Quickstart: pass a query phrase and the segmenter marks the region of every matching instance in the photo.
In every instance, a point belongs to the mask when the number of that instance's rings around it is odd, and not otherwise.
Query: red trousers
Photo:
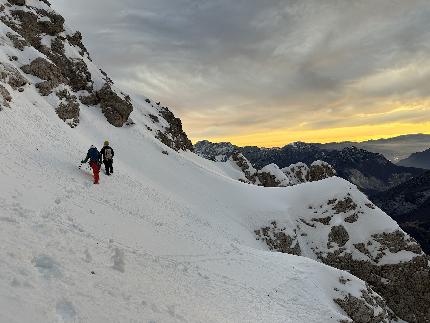
[[[100,165],[96,162],[91,161],[89,164],[93,171],[94,183],[97,184],[99,183],[99,179]]]

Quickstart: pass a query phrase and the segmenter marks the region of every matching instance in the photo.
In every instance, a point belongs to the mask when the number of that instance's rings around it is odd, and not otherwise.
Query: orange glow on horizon
[[[194,143],[200,140],[206,139],[212,142],[230,142],[238,146],[281,147],[292,142],[300,141],[311,143],[322,143],[346,141],[364,141],[368,140],[395,137],[401,135],[422,133],[423,134],[430,134],[430,122],[425,122],[420,124],[395,123],[380,125],[368,125],[352,127],[323,129],[308,130],[292,129],[265,131],[257,131],[252,133],[227,137],[191,138]]]

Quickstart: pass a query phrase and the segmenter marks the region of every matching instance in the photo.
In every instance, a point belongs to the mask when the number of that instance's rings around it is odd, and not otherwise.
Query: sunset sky
[[[323,0],[278,0],[90,0],[51,0],[53,6],[65,16],[72,28],[80,29],[94,60],[125,90],[160,101],[171,108],[183,121],[185,129],[192,140],[230,141],[239,145],[279,146],[294,141],[319,142],[372,139],[410,133],[430,133],[430,1],[400,0],[359,0],[355,1]]]

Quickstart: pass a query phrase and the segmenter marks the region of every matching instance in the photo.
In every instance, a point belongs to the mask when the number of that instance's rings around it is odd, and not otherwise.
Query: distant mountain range
[[[372,201],[395,220],[398,222],[401,227],[418,241],[426,252],[430,253],[430,171],[423,174],[385,192],[380,193],[370,197]]]
[[[407,158],[403,160],[399,161],[398,165],[410,167],[416,167],[426,169],[430,169],[430,148],[424,151],[414,153]]]
[[[422,173],[422,169],[408,167],[398,166],[389,161],[382,155],[354,147],[346,147],[340,150],[335,149],[331,150],[325,149],[323,145],[319,144],[311,144],[299,142],[287,145],[281,148],[261,148],[252,146],[242,147],[235,146],[230,143],[212,143],[208,141],[202,141],[195,144],[194,148],[196,153],[205,158],[216,161],[225,161],[236,151],[241,152],[254,168],[261,169],[270,164],[276,164],[280,169],[301,162],[309,164],[317,160],[324,161],[333,166],[339,176],[357,185],[360,189],[368,194],[372,194],[378,192],[383,191],[396,186]]]
[[[389,160],[395,163],[406,158],[412,154],[430,148],[430,135],[426,134],[412,134],[408,135],[404,135],[386,139],[370,140],[362,142],[343,142],[335,143],[319,144],[321,148],[332,150],[340,150],[344,148],[354,146],[372,152],[382,154]]]

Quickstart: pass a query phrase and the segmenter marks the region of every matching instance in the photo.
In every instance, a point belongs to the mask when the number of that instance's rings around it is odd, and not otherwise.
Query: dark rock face
[[[270,250],[275,250],[281,252],[301,256],[301,251],[299,243],[296,240],[297,237],[292,237],[285,233],[286,228],[278,228],[276,221],[273,221],[270,226],[265,227],[255,231],[255,233],[257,236],[257,240],[262,240],[268,245]]]
[[[194,146],[195,152],[200,156],[208,160],[224,162],[228,160],[234,153],[239,151],[238,147],[227,142],[219,143],[212,143],[206,140],[197,142]]]
[[[11,96],[9,91],[2,85],[0,83],[0,97],[1,101],[0,106],[0,111],[2,110],[2,106],[9,107],[10,107],[9,101],[10,103],[12,100],[12,96]]]
[[[13,5],[24,6],[26,4],[25,0],[9,0],[7,1]]]
[[[343,247],[347,242],[349,239],[349,235],[346,229],[341,225],[337,226],[332,227],[328,237],[328,245],[329,249],[332,243],[336,243],[339,247]]]
[[[278,187],[281,183],[277,180],[275,176],[267,172],[259,171],[257,173],[257,177],[259,181],[261,186],[268,187]]]
[[[394,315],[391,313],[384,300],[372,290],[370,286],[366,283],[366,289],[361,290],[361,297],[356,297],[349,294],[344,296],[343,298],[338,298],[334,300],[347,314],[352,319],[354,323],[373,323],[390,322]],[[380,310],[377,312],[375,311],[375,307]]]
[[[409,322],[427,322],[430,318],[430,313],[427,304],[429,299],[430,285],[430,274],[427,262],[429,261],[428,256],[419,256],[408,262],[390,265],[379,265],[366,261],[359,261],[352,258],[351,254],[347,254],[343,256],[336,254],[330,254],[328,257],[320,259],[326,264],[340,269],[347,270],[356,276],[364,280],[368,283],[384,298],[391,309],[402,319]]]
[[[177,151],[182,150],[186,151],[187,150],[193,151],[194,149],[192,143],[188,138],[182,127],[182,123],[180,119],[175,117],[173,113],[166,107],[161,107],[160,112],[161,116],[166,120],[169,125],[164,132],[159,131],[157,134],[157,138],[166,145],[173,149]]]
[[[59,68],[55,65],[47,61],[46,59],[39,57],[34,60],[28,65],[22,66],[21,68],[26,74],[30,74],[35,76],[45,81],[36,84],[36,86],[41,94],[41,95],[46,96],[53,92],[51,91],[60,84],[65,82],[65,79],[62,74]]]
[[[237,152],[235,152],[231,157],[231,158],[242,171],[244,173],[245,177],[249,182],[250,183],[255,183],[256,181],[256,176],[255,171],[252,167],[249,162],[241,153]]]
[[[404,230],[418,241],[426,253],[430,253],[430,171],[412,179],[407,182],[389,190],[369,197],[373,202],[396,221],[401,227]]]
[[[7,36],[12,42],[14,47],[22,51],[23,51],[25,47],[29,46],[29,43],[23,38],[15,34],[9,33],[8,31]]]
[[[89,53],[85,46],[84,46],[82,42],[83,38],[81,33],[78,31],[76,31],[72,36],[68,35],[66,39],[70,42],[69,43],[81,49],[80,54],[82,56],[88,55],[86,56],[91,60]]]
[[[318,163],[313,162],[309,168],[309,180],[310,182],[322,180],[336,175],[336,171],[327,163],[322,163],[324,162]]]
[[[105,84],[101,90],[97,91],[96,95],[100,104],[102,111],[109,123],[117,127],[122,127],[127,120],[128,120],[129,116],[133,109],[133,107],[129,99],[123,99],[116,94],[111,88],[108,84]]]
[[[3,62],[0,62],[0,81],[9,84],[13,89],[17,89],[27,84],[27,80],[22,76],[18,69],[11,65]]]
[[[63,90],[56,93],[57,96],[61,101],[57,109],[56,110],[57,114],[62,120],[66,122],[73,128],[77,126],[79,122],[79,117],[80,107],[76,96],[72,95],[66,90]]]

